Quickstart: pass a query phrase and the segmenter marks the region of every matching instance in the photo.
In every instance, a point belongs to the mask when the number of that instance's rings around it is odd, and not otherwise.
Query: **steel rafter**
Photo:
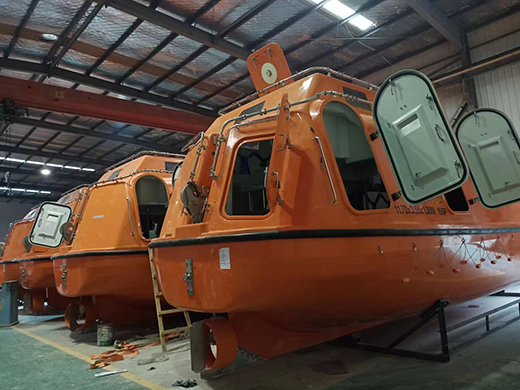
[[[25,195],[15,194],[7,195],[4,190],[3,192],[0,192],[0,198],[15,199],[31,200],[35,202],[53,201],[59,198],[59,195],[53,196],[54,195],[49,195],[29,194]]]
[[[344,19],[334,23],[332,23],[319,30],[308,39],[297,44],[284,51],[285,55],[287,56],[300,49],[330,32],[335,30],[340,26],[346,23],[354,17],[375,7],[386,0],[372,0],[364,5],[354,14]],[[266,34],[257,41],[261,42],[271,38],[280,33],[289,27],[310,14],[320,9],[328,1],[324,1],[306,10],[301,12]],[[196,102],[196,106],[216,96],[225,90],[248,78],[250,73],[246,73],[209,95]],[[411,14],[412,10],[408,13]]]
[[[92,4],[94,0],[86,0],[74,16],[71,21],[65,29],[60,35],[58,39],[54,44],[51,49],[47,54],[42,62],[43,64],[50,65],[54,57],[55,57],[59,50],[66,41],[68,37],[72,30],[76,27]],[[40,79],[37,81],[42,82],[46,79],[47,75],[41,75]]]
[[[157,25],[172,32],[182,35],[235,57],[246,60],[250,53],[247,49],[232,42],[219,37],[204,30],[186,23],[160,12],[151,9],[134,1],[128,0],[111,0],[106,3],[109,6]],[[99,2],[105,2],[105,0],[95,0]]]
[[[48,158],[65,160],[69,158],[82,163],[91,164],[98,166],[106,166],[110,165],[114,163],[114,161],[110,161],[99,159],[91,158],[69,155],[65,155],[57,153],[42,151],[44,150],[38,150],[25,148],[0,145],[0,151],[11,153],[23,154],[29,156],[36,156]]]
[[[15,70],[33,73],[46,74],[62,79],[90,86],[135,98],[149,101],[167,107],[173,107],[211,117],[216,117],[217,113],[215,111],[193,106],[189,103],[185,103],[155,94],[142,91],[138,89],[118,84],[108,81],[60,68],[50,68],[42,64],[25,61],[0,58],[0,68]],[[79,92],[64,88],[68,93]],[[95,94],[91,94],[99,97],[101,95]]]
[[[146,57],[141,60],[133,67],[124,74],[117,82],[122,83],[130,77],[144,65],[154,57],[175,39],[180,35],[178,33],[172,32],[149,53]],[[193,15],[185,20],[185,23],[192,25],[200,17],[216,6],[221,0],[210,0]]]
[[[83,171],[74,171],[70,174],[64,173],[64,170],[58,171],[59,170],[54,170],[51,176],[61,179],[74,181],[82,183],[87,182],[96,181],[100,175],[98,174],[87,173]],[[12,173],[20,174],[25,175],[29,175],[33,176],[36,175],[40,176],[39,170],[42,168],[40,166],[36,169],[14,168],[6,166],[3,166],[3,164],[0,164],[0,172],[10,171]]]
[[[18,26],[8,46],[4,52],[3,58],[8,58],[16,44],[19,38],[21,33],[27,24],[33,13],[40,0],[32,0],[21,22]]]
[[[409,38],[399,38],[386,43],[379,48],[375,51],[367,53],[352,60],[342,65],[338,70],[343,71],[349,66],[360,61],[367,59],[375,55],[379,55],[383,51],[387,49],[391,48],[407,40]],[[432,28],[428,23],[415,29],[409,32],[408,35],[415,36],[423,33]],[[377,67],[358,73],[355,77],[365,77],[366,75],[374,73],[387,67],[387,65],[382,65],[384,66]],[[467,11],[465,9],[461,9],[448,15],[450,17],[455,17]],[[477,3],[473,6],[477,7],[487,2],[486,0],[482,0]],[[438,45],[446,41],[442,40],[437,42]],[[424,47],[418,51],[420,52],[424,51]],[[404,59],[409,58],[409,54],[407,57],[400,57]]]
[[[62,124],[29,118],[21,117],[13,117],[8,120],[12,123],[16,123],[28,126],[33,126],[39,128],[43,128],[60,132],[80,135],[88,137],[92,137],[107,140],[140,146],[154,150],[167,151],[171,151],[171,148],[167,145],[163,145],[152,142],[140,140],[131,137],[127,137],[106,133],[93,131],[90,129],[70,125],[70,120],[68,124]]]

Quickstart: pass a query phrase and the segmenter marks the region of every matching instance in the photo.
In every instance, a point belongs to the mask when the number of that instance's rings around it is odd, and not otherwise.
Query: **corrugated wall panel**
[[[478,102],[480,107],[492,107],[501,110],[509,116],[517,130],[520,131],[520,63],[515,63],[494,70],[485,74],[477,76],[475,80]],[[472,47],[481,45],[471,51],[472,61],[478,61],[512,49],[520,47],[520,15],[517,14],[501,20],[473,32],[468,35],[469,42]]]

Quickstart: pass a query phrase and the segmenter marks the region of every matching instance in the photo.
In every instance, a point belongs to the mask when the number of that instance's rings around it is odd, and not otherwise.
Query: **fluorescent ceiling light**
[[[83,171],[93,172],[97,171],[95,169],[91,168],[82,168]]]
[[[344,4],[338,0],[331,0],[324,5],[323,9],[340,19],[340,20],[345,19],[352,15],[353,15],[357,12]],[[348,23],[363,31],[367,30],[369,28],[374,25],[374,23],[361,15],[357,15],[347,22]],[[322,0],[308,0],[314,4],[318,4],[322,2]]]
[[[26,192],[33,193],[39,193],[39,191],[37,190],[33,190],[27,189]]]
[[[8,190],[8,187],[0,187],[0,190]]]
[[[50,175],[51,171],[49,169],[45,169],[45,168],[41,170],[41,173],[44,175]]]
[[[38,191],[42,194],[51,194],[51,191]]]
[[[63,168],[63,165],[55,164],[47,163],[49,164],[45,164],[46,166],[58,168]]]
[[[72,166],[64,166],[64,168],[69,169],[77,170],[81,170],[81,169],[80,167]]]
[[[37,161],[26,160],[28,161],[24,162],[28,164],[39,165],[45,165],[45,163]]]
[[[23,192],[27,191],[25,189],[17,188],[11,188],[12,191]]]
[[[5,158],[6,161],[16,162],[21,163],[25,163],[25,160],[21,159],[9,158]]]

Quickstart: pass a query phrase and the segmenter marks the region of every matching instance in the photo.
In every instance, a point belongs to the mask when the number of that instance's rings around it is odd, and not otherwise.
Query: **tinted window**
[[[238,150],[226,205],[226,213],[229,215],[264,215],[270,212],[266,191],[266,176],[269,168],[272,146],[272,140],[264,140],[243,144]]]
[[[165,217],[169,201],[166,187],[160,179],[154,176],[143,176],[136,182],[136,192],[143,237],[150,239],[158,237]]]
[[[390,206],[388,195],[375,161],[361,121],[351,108],[341,102],[330,102],[325,107],[323,113],[323,119],[328,136],[342,180],[352,207],[358,210],[383,209]]]
[[[450,209],[454,211],[469,211],[469,206],[466,199],[462,189],[460,187],[456,189],[449,192],[444,195]]]
[[[116,170],[118,171],[113,172],[108,179],[108,180],[112,180],[117,178],[121,172],[121,170]]]

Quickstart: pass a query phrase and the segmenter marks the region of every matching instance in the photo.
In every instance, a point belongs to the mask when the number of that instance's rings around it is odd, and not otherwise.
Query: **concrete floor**
[[[203,380],[190,370],[188,340],[168,342],[168,361],[139,366],[137,360],[162,352],[159,346],[142,350],[138,356],[111,365],[110,369],[127,369],[128,373],[95,379],[94,374],[104,370],[88,370],[89,355],[103,352],[110,348],[95,346],[96,334],[92,332],[84,334],[70,333],[59,316],[21,316],[19,325],[9,328],[0,328],[0,390],[119,389],[171,389],[177,379],[197,379],[198,389],[235,390],[315,389],[320,390],[406,390],[410,389],[475,390],[491,389],[504,390],[520,389],[520,320],[452,354],[451,364],[436,363],[354,350],[334,345],[330,343],[309,348],[268,361],[261,361],[215,380]],[[452,324],[497,305],[512,300],[509,298],[486,297],[469,303],[447,308],[448,324]],[[438,347],[436,324],[432,324],[401,346],[412,349],[433,350]],[[450,345],[455,346],[467,342],[484,331],[484,319],[450,334]],[[377,328],[363,335],[364,340],[375,342],[404,330],[406,320]],[[135,344],[146,345],[157,339],[145,329],[121,329],[115,334],[118,339],[132,338]],[[518,307],[515,306],[491,317],[491,329],[518,315]],[[325,374],[321,368],[338,364],[348,368],[348,373],[333,375]]]

